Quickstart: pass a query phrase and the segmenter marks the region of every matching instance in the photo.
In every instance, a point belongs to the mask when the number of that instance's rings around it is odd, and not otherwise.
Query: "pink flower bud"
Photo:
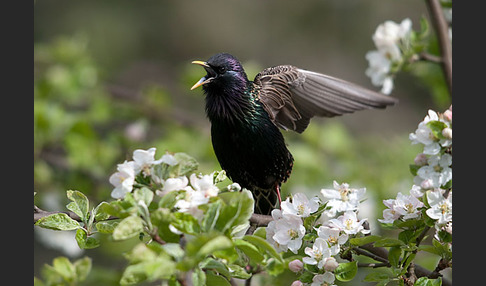
[[[426,155],[422,153],[421,153],[417,155],[414,160],[415,165],[419,166],[423,166],[427,164],[427,161],[428,159]]]
[[[451,122],[452,122],[452,111],[453,110],[450,109],[446,110],[443,114],[443,118],[448,121]]]
[[[296,273],[300,272],[303,268],[303,262],[300,260],[297,259],[290,262],[289,263],[289,268],[292,272]],[[298,282],[300,282],[299,280]]]
[[[432,189],[434,185],[432,180],[430,179],[426,179],[424,180],[423,180],[421,184],[420,183],[421,188],[426,190],[431,189]]]
[[[339,264],[334,257],[331,257],[327,258],[325,263],[324,264],[324,269],[327,271],[333,271],[337,268]]]
[[[295,281],[290,285],[293,286],[303,286],[303,283],[301,281],[297,280]]]
[[[442,135],[447,139],[452,139],[452,129],[447,127],[442,130]]]

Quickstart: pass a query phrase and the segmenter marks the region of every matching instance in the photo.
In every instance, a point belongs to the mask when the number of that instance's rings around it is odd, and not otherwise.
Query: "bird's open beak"
[[[201,61],[193,61],[192,64],[196,64],[201,66],[204,67],[208,74],[200,79],[198,82],[191,87],[191,90],[193,90],[200,86],[201,86],[210,82],[214,79],[213,75],[215,75],[215,73],[211,67],[205,62]]]

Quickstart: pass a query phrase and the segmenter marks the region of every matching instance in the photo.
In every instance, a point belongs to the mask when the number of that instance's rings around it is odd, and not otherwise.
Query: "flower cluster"
[[[147,150],[136,149],[133,153],[133,161],[126,161],[123,163],[117,165],[117,172],[110,176],[109,181],[115,187],[110,195],[117,200],[125,197],[125,194],[130,192],[133,190],[133,186],[135,182],[135,178],[138,174],[142,173],[143,176],[151,176],[153,173],[153,166],[162,163],[169,165],[174,165],[178,163],[173,156],[167,153],[158,160],[154,159],[156,148],[151,148]]]
[[[312,285],[320,285],[325,282],[329,285],[333,285],[335,278],[334,272],[339,265],[335,257],[341,253],[344,245],[350,237],[354,237],[371,232],[363,226],[367,219],[358,219],[357,214],[359,203],[363,200],[366,188],[355,189],[350,187],[347,183],[340,184],[334,181],[334,189],[322,189],[323,201],[317,197],[309,199],[305,194],[299,193],[293,195],[292,200],[288,198],[283,202],[281,210],[276,209],[271,212],[274,220],[270,222],[266,230],[266,239],[279,251],[290,251],[296,254],[303,249],[306,256],[301,259],[296,259],[289,263],[289,269],[297,273],[303,271],[304,267],[313,275],[312,282],[306,281]],[[294,285],[303,285],[301,280],[296,280]]]
[[[398,67],[405,61],[404,51],[407,50],[410,43],[411,28],[412,24],[411,19],[405,19],[399,24],[392,21],[387,21],[383,24],[379,25],[372,37],[377,50],[370,51],[365,55],[369,63],[369,67],[365,72],[367,76],[371,78],[372,84],[376,86],[382,86],[381,92],[385,94],[390,94],[393,88],[393,75],[398,69]]]
[[[409,135],[412,144],[419,144],[423,145],[423,151],[417,155],[410,169],[414,175],[414,184],[411,189],[409,195],[404,195],[399,192],[396,198],[382,201],[387,208],[383,212],[383,219],[378,220],[383,223],[392,224],[396,221],[403,221],[418,218],[424,215],[435,221],[434,225],[438,233],[444,231],[450,234],[452,233],[452,106],[447,110],[441,114],[431,110],[428,111],[428,115],[419,124],[415,132]]]
[[[155,194],[162,196],[174,191],[185,191],[182,195],[177,197],[177,201],[175,205],[179,212],[186,212],[198,217],[203,213],[197,206],[208,203],[210,198],[218,195],[219,188],[215,186],[215,173],[204,175],[197,175],[193,173],[189,177],[185,176],[178,176],[165,178],[159,170],[180,164],[174,155],[167,153],[163,155],[160,159],[155,160],[155,156],[156,148],[151,148],[147,150],[136,149],[133,153],[133,161],[127,161],[117,166],[117,172],[112,175],[108,181],[115,187],[110,195],[116,199],[120,199],[124,198],[126,194],[132,192],[138,180],[146,183],[148,181],[158,187]]]
[[[444,187],[451,183],[452,177],[452,106],[442,114],[439,114],[434,111],[430,110],[422,122],[420,122],[415,132],[409,135],[412,144],[423,144],[423,152],[417,155],[414,161],[413,169],[417,171],[413,182],[425,190]]]

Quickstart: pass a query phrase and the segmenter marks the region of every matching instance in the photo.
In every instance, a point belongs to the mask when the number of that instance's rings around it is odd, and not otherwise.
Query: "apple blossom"
[[[136,175],[137,174],[142,171],[145,176],[149,176],[151,173],[151,169],[153,165],[161,163],[160,162],[160,160],[155,160],[154,158],[156,150],[157,149],[153,147],[147,150],[138,149],[133,152],[134,170]]]
[[[317,265],[318,268],[321,269],[323,268],[325,261],[326,263],[325,258],[331,257],[331,251],[328,245],[327,241],[322,238],[317,238],[314,243],[312,247],[306,247],[305,249],[305,253],[310,257],[304,257],[303,260],[304,263],[312,265]]]
[[[294,215],[288,214],[277,220],[275,224],[275,233],[273,236],[274,240],[281,245],[286,245],[293,253],[297,253],[302,245],[302,239],[306,231],[301,218]]]
[[[330,249],[331,255],[335,255],[339,253],[340,249],[340,245],[344,244],[348,239],[348,235],[345,233],[341,233],[340,229],[331,228],[327,226],[321,226],[315,230],[317,230],[318,237],[323,239],[327,242]]]
[[[292,201],[291,203],[289,197],[283,202],[281,207],[283,215],[290,214],[295,215],[301,217],[308,217],[312,213],[316,212],[319,207],[319,199],[316,197],[314,197],[309,200],[305,194],[301,193],[293,194]]]
[[[325,272],[324,274],[319,274],[314,276],[312,282],[311,286],[335,286],[334,281],[335,281],[335,277],[333,273],[329,272]]]
[[[324,202],[328,201],[326,206],[331,207],[328,211],[328,216],[334,217],[337,212],[341,212],[352,211],[357,210],[359,205],[360,201],[364,199],[366,188],[361,188],[357,189],[353,188],[350,188],[349,184],[345,183],[340,184],[335,181],[334,180],[333,185],[334,189],[322,189],[321,192],[325,199]]]
[[[109,179],[110,183],[115,186],[115,187],[111,193],[111,196],[116,199],[124,198],[126,193],[128,193],[132,191],[135,180],[134,161],[126,161],[123,163],[117,165],[117,172],[111,175]]]
[[[426,210],[426,214],[431,218],[437,220],[437,225],[444,225],[452,221],[452,193],[451,191],[445,199],[443,195],[444,191],[440,189],[436,189],[427,193],[427,201],[431,207]]]
[[[301,260],[297,259],[294,259],[296,260],[292,260],[288,265],[289,269],[290,270],[295,273],[297,273],[303,270],[303,262]]]
[[[360,232],[364,234],[370,233],[370,230],[368,230],[364,229],[363,225],[364,223],[367,219],[358,220],[357,217],[356,213],[352,211],[347,211],[336,219],[332,219],[329,221],[329,225],[340,230],[345,232],[347,234],[356,234]]]

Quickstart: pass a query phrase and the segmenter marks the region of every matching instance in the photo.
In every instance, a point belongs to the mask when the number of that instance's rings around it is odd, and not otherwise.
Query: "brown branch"
[[[266,226],[273,220],[272,216],[259,214],[253,213],[250,219],[250,223],[256,227],[259,227]]]
[[[55,211],[53,212],[45,211],[41,209],[34,205],[34,224],[40,219],[47,216],[54,214],[61,213],[67,214],[70,218],[79,222],[82,222],[82,220],[78,215],[73,212],[69,211]]]
[[[53,214],[63,213],[67,215],[72,219],[79,222],[83,222],[83,221],[78,215],[71,211],[46,211],[41,209],[35,205],[34,206],[34,224],[40,219],[44,217],[46,217]],[[103,220],[103,221],[107,220],[111,220],[118,219],[117,217],[110,217],[107,219]]]
[[[426,4],[433,24],[437,34],[441,56],[442,67],[451,97],[452,97],[452,45],[449,36],[449,32],[448,30],[449,26],[445,18],[442,7],[439,0],[426,0]]]

